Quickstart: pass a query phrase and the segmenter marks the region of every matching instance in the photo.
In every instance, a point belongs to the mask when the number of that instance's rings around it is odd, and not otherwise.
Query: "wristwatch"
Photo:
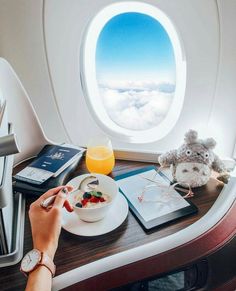
[[[51,258],[44,252],[42,252],[37,249],[32,249],[34,250],[29,251],[24,257],[21,262],[21,266],[20,269],[27,277],[28,275],[28,274],[40,266],[45,266],[51,272],[52,276],[53,277],[54,277],[56,268]]]

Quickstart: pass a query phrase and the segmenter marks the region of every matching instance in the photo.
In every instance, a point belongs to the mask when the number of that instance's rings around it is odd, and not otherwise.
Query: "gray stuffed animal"
[[[172,172],[174,180],[183,186],[198,187],[206,184],[210,178],[212,170],[217,171],[220,175],[216,178],[226,183],[229,177],[229,173],[226,170],[223,163],[217,155],[212,151],[216,144],[215,140],[212,138],[208,138],[204,140],[198,139],[198,135],[196,131],[190,129],[185,135],[184,144],[177,149],[169,151],[159,156],[159,161],[160,165],[164,167],[168,167],[172,166]]]

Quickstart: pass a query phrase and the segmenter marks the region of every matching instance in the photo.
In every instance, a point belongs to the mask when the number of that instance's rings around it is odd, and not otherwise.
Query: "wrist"
[[[37,276],[37,274],[42,273],[40,274],[44,273],[45,275],[49,275],[51,279],[52,275],[52,274],[49,268],[48,268],[44,265],[38,265],[37,268],[36,268],[29,273],[28,276],[28,277]]]
[[[33,246],[36,250],[37,249],[42,252],[45,253],[53,260],[54,258],[57,247],[57,245],[51,244],[49,244],[45,245],[45,243],[35,242],[34,244],[33,242]]]
[[[22,260],[20,270],[27,276],[30,274],[34,275],[42,272],[46,274],[49,271],[50,272],[52,277],[54,277],[56,268],[54,263],[53,262],[53,261],[46,252],[41,252],[41,251],[37,249],[33,249],[27,253]]]

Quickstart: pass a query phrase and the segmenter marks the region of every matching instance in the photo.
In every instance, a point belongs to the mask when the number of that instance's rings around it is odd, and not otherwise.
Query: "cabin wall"
[[[53,90],[47,65],[47,61],[45,51],[43,29],[43,1],[39,0],[35,1],[31,0],[0,0],[0,56],[6,59],[12,66],[16,72],[24,86],[31,100],[46,133],[51,139],[58,140],[65,140],[65,135],[63,125],[58,112]]]
[[[173,21],[176,25],[181,36],[185,51],[187,64],[187,79],[186,96],[182,112],[178,121],[171,132],[164,138],[156,142],[144,144],[130,144],[126,143],[122,140],[113,139],[113,143],[115,147],[137,150],[161,151],[173,147],[173,140],[178,144],[182,141],[185,131],[191,127],[203,131],[208,121],[209,113],[213,99],[218,68],[219,50],[219,31],[217,7],[215,1],[184,1],[164,1],[158,1],[158,8],[162,9]],[[88,9],[86,9],[86,1],[55,1],[45,1],[45,37],[50,69],[53,77],[53,82],[59,107],[62,113],[67,128],[72,139],[76,143],[81,142],[86,145],[87,137],[95,134],[101,131],[96,125],[92,115],[86,105],[84,93],[80,84],[78,71],[80,63],[79,56],[79,51],[83,36],[90,19],[103,7],[116,1],[105,0],[101,1],[97,1]],[[73,121],[68,112],[72,109],[66,106],[66,102],[74,105],[73,116]],[[76,128],[76,125],[81,123],[83,119],[83,128]],[[157,1],[145,1],[153,5],[157,5]],[[208,32],[205,27],[209,27],[210,33],[210,38]],[[199,99],[201,99],[201,106],[199,106]],[[191,25],[186,25],[186,23],[191,23]],[[205,46],[200,45],[205,42]]]
[[[47,0],[43,1],[23,0],[0,0],[1,5],[0,14],[0,55],[10,62],[19,76],[28,93],[46,133],[50,138],[58,141],[69,140],[77,144],[86,145],[88,137],[102,131],[95,122],[93,117],[86,105],[85,98],[80,81],[80,49],[84,31],[91,17],[104,6],[117,1],[106,0],[94,1],[78,0]],[[183,139],[184,132],[190,128],[196,128],[202,136],[214,136],[218,142],[217,151],[221,156],[232,156],[236,134],[236,116],[233,111],[236,106],[235,94],[236,90],[236,49],[236,33],[234,27],[236,27],[236,20],[234,16],[236,12],[236,2],[232,0],[191,0],[161,1],[148,0],[145,2],[155,5],[166,13],[176,25],[181,37],[185,51],[187,64],[187,84],[184,105],[179,119],[171,132],[161,140],[152,143],[142,144],[129,144],[113,138],[113,144],[115,148],[161,152],[179,145]]]
[[[215,137],[219,144],[219,149],[221,154],[231,156],[233,155],[234,144],[236,143],[236,116],[235,112],[236,108],[236,39],[236,17],[235,19],[236,11],[236,1],[226,0],[218,0],[217,3],[219,11],[220,35],[220,50],[219,67],[216,86],[216,90],[213,104],[208,126],[209,130]],[[234,159],[236,156],[234,152]]]

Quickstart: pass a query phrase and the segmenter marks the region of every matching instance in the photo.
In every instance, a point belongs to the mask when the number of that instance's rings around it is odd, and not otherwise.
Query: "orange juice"
[[[112,170],[114,166],[115,162],[113,150],[108,147],[104,146],[93,146],[95,147],[90,147],[87,149],[86,158],[86,165],[90,173],[91,172],[92,173],[109,174]]]

